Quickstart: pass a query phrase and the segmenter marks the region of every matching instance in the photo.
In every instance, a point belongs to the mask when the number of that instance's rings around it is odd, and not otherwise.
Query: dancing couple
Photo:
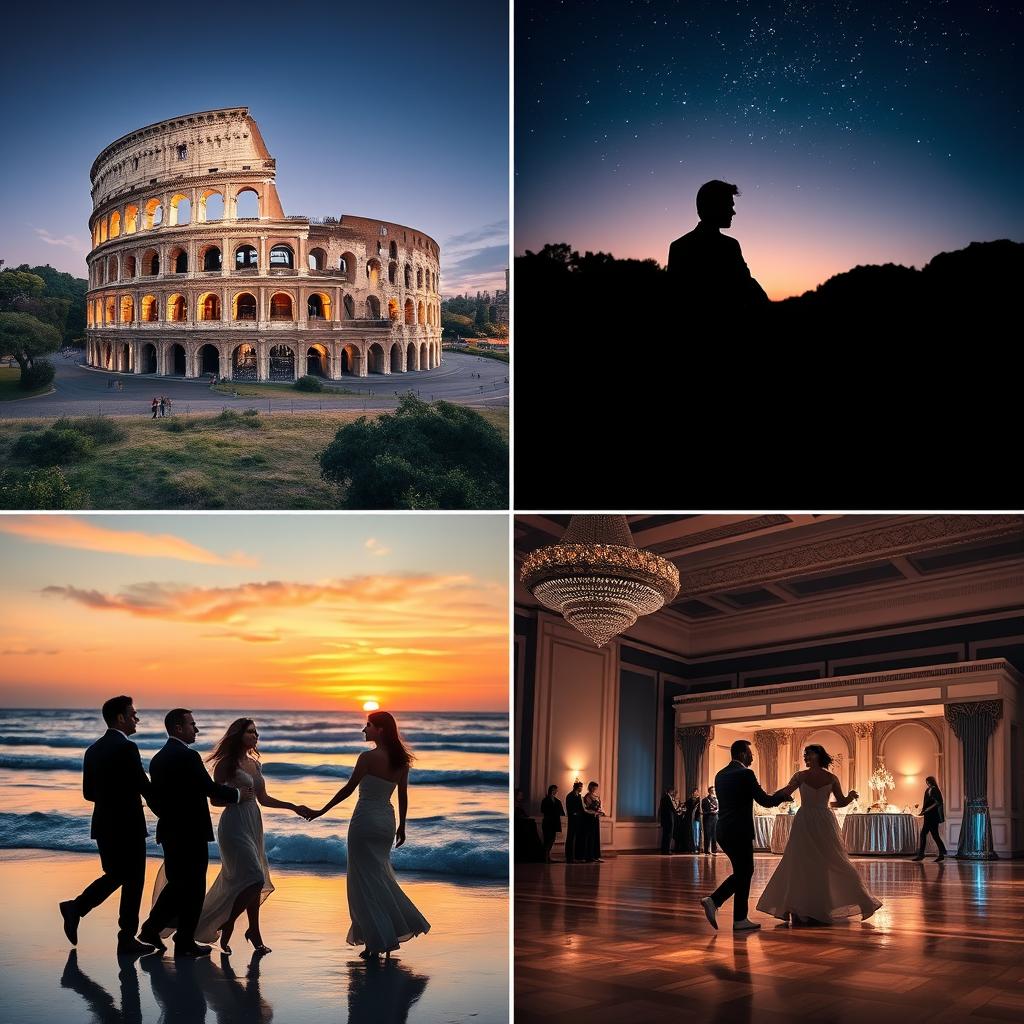
[[[190,748],[200,730],[190,709],[175,708],[164,717],[168,740],[150,761],[151,779],[143,769],[138,747],[127,738],[136,731],[139,719],[130,696],[109,699],[101,709],[108,731],[85,751],[82,792],[94,805],[91,835],[97,842],[104,873],[77,897],[59,904],[67,938],[75,946],[80,920],[120,887],[118,953],[137,954],[166,949],[163,939],[174,932],[175,955],[193,957],[208,955],[214,940],[227,955],[236,921],[245,911],[249,923],[244,935],[258,953],[269,953],[260,929],[259,906],[273,891],[266,855],[260,806],[289,810],[312,822],[359,789],[348,832],[348,901],[352,924],[346,937],[349,944],[365,946],[360,955],[370,960],[391,953],[402,942],[429,930],[429,924],[397,884],[390,862],[390,849],[405,844],[409,769],[413,756],[403,743],[393,716],[386,712],[370,713],[362,734],[374,749],[361,753],[347,783],[319,811],[273,798],[268,793],[260,765],[257,726],[250,717],[234,720],[207,759],[215,771],[212,778],[198,752]],[[150,915],[139,930],[139,915],[144,881],[147,831],[141,800],[158,816],[157,839],[165,856],[157,878]],[[208,842],[214,840],[209,806],[225,807],[217,828],[222,870],[207,893]],[[398,789],[399,819],[397,829],[390,796]]]
[[[738,740],[730,746],[731,763],[716,774],[715,783],[720,806],[717,833],[718,843],[729,858],[734,872],[709,896],[699,901],[711,926],[718,929],[717,912],[731,895],[733,899],[734,932],[754,931],[761,927],[748,919],[748,899],[753,870],[753,802],[771,808],[787,801],[798,788],[802,802],[793,822],[785,852],[756,905],[758,910],[792,923],[828,923],[860,913],[865,921],[882,905],[865,886],[846,851],[836,818],[828,806],[830,795],[841,808],[859,797],[854,789],[844,796],[838,778],[827,770],[832,759],[822,746],[813,743],[804,749],[805,770],[796,773],[785,787],[770,795],[763,791],[750,767],[753,761],[750,741]]]

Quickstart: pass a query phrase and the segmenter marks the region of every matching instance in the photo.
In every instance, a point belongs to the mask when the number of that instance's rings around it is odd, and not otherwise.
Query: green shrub
[[[51,428],[40,433],[23,434],[12,447],[11,452],[13,456],[37,466],[53,466],[80,461],[89,457],[95,446],[92,439],[73,430]]]
[[[372,421],[364,416],[338,430],[334,439],[320,455],[321,477],[347,487],[343,506],[364,509],[494,509],[508,507],[508,449],[498,430],[472,409],[441,401],[427,403],[411,395],[405,395],[394,414],[385,414]]]
[[[0,508],[11,509],[66,509],[78,507],[71,486],[61,470],[57,466],[44,469],[34,469],[22,472],[10,470],[0,470]]]
[[[55,375],[55,369],[52,363],[44,359],[38,359],[29,367],[23,370],[18,385],[25,390],[33,390],[48,386],[52,383]]]
[[[295,381],[294,386],[296,390],[307,392],[319,392],[323,391],[323,385],[321,379],[315,376],[310,375],[306,375]]]
[[[176,417],[168,419],[161,419],[157,421],[160,428],[168,432],[181,434],[198,429],[198,423],[193,419],[186,417]]]
[[[52,425],[54,430],[71,430],[91,438],[97,445],[117,443],[126,439],[128,435],[127,431],[111,417],[94,416],[75,419],[61,418]]]
[[[259,412],[254,409],[248,409],[243,412],[225,409],[210,420],[211,425],[222,427],[230,427],[234,426],[252,429],[261,429],[263,424],[259,417]]]

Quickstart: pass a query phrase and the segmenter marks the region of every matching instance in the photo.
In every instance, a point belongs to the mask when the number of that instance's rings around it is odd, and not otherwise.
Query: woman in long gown
[[[883,905],[868,890],[846,852],[837,820],[829,805],[829,797],[834,796],[838,807],[844,807],[860,796],[854,789],[844,796],[837,778],[827,770],[832,759],[822,746],[815,744],[804,748],[804,759],[807,769],[795,774],[787,786],[779,791],[789,796],[799,788],[801,799],[782,858],[756,905],[758,910],[784,920],[828,923],[860,913],[865,921]]]
[[[212,942],[218,939],[222,952],[232,953],[229,943],[237,918],[246,910],[249,926],[244,935],[259,953],[270,953],[261,936],[259,912],[262,903],[274,890],[265,851],[263,824],[257,801],[264,806],[287,809],[303,816],[309,813],[309,808],[272,798],[267,791],[260,767],[257,747],[259,734],[254,721],[247,717],[233,721],[206,760],[214,767],[214,779],[221,784],[253,788],[256,798],[224,807],[218,824],[217,835],[222,869],[205,896],[201,917],[194,934],[198,942]],[[154,889],[153,902],[166,883],[165,872],[161,866]]]
[[[413,756],[403,743],[393,716],[379,710],[370,714],[362,732],[367,741],[374,743],[374,749],[361,753],[348,781],[324,807],[308,816],[309,820],[320,817],[359,788],[359,797],[350,821],[347,840],[348,859],[347,882],[348,905],[352,923],[346,938],[349,945],[365,945],[360,955],[367,959],[376,959],[382,954],[387,956],[403,942],[429,931],[430,925],[398,885],[390,861],[392,843],[397,848],[405,844],[408,803],[408,774]],[[391,798],[397,787],[399,819],[397,829]]]

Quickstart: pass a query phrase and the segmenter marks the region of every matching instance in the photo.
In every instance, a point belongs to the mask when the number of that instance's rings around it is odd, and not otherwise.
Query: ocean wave
[[[455,787],[507,788],[509,776],[505,772],[470,769],[413,769],[410,773],[410,782],[415,785],[435,785]],[[0,755],[0,769],[31,771],[82,771],[82,758],[23,755]],[[329,764],[309,765],[298,763],[269,761],[262,766],[264,775],[287,778],[311,775],[332,778],[349,778],[354,766]]]
[[[415,837],[416,821],[410,821],[412,837],[404,847],[392,851],[392,864],[400,870],[500,879],[508,876],[507,844],[498,834],[493,845],[483,845],[478,837],[417,843]],[[89,838],[89,818],[36,811],[23,815],[0,812],[0,848],[27,848],[74,852],[96,852],[95,842]],[[282,865],[328,865],[343,867],[347,866],[347,844],[340,835],[316,836],[267,832],[265,838],[268,862]],[[150,836],[147,853],[160,856],[160,849]],[[211,858],[220,859],[216,844],[211,844]]]

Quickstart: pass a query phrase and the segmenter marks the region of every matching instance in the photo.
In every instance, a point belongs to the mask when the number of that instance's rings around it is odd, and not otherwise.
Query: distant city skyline
[[[9,100],[6,129],[9,146],[0,193],[0,217],[4,226],[0,256],[8,267],[46,264],[85,279],[91,208],[89,168],[105,146],[140,127],[179,115],[230,106],[248,106],[277,162],[277,186],[286,214],[319,217],[345,214],[390,220],[422,230],[441,245],[441,295],[501,287],[508,262],[508,4],[490,0],[475,6],[469,19],[464,5],[448,0],[428,5],[399,2],[377,10],[293,2],[287,6],[256,0],[222,23],[206,17],[198,27],[181,23],[149,34],[137,5],[115,2],[99,11],[77,5],[19,6],[4,18],[9,39],[27,43],[8,47],[0,78]]]

